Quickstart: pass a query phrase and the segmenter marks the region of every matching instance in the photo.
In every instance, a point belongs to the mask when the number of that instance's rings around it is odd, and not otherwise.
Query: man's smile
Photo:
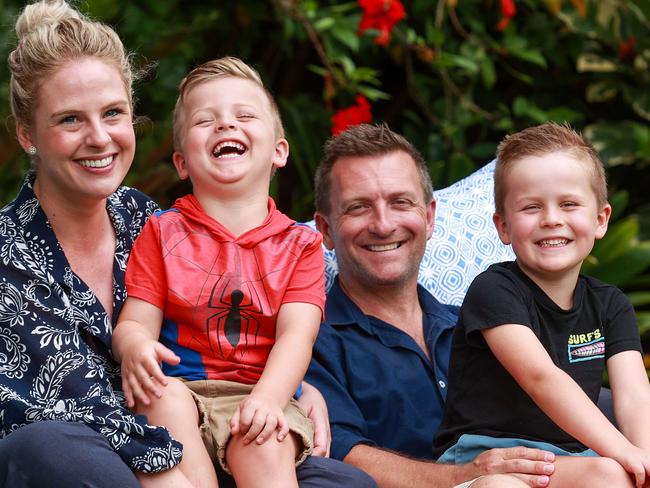
[[[369,245],[365,246],[365,248],[373,252],[381,252],[393,250],[398,248],[401,247],[402,243],[401,241],[397,242],[385,244],[381,244]]]

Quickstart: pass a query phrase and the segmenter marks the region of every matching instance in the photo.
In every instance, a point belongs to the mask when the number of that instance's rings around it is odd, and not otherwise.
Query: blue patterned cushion
[[[471,282],[476,275],[486,269],[492,263],[515,259],[511,247],[501,243],[492,222],[492,216],[494,211],[493,188],[494,161],[482,168],[447,188],[436,191],[437,208],[434,234],[427,244],[424,256],[420,266],[419,282],[426,288],[441,302],[460,305]],[[334,252],[326,250],[326,287],[329,288],[337,272],[337,265]],[[309,225],[314,225],[312,220]]]

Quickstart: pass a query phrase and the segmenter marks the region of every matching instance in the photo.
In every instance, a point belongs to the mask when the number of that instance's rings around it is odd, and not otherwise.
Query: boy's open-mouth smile
[[[537,245],[544,248],[554,248],[563,247],[567,245],[571,240],[564,238],[555,238],[553,239],[548,239],[537,241]]]
[[[242,143],[237,141],[231,140],[227,140],[219,143],[214,147],[212,153],[214,157],[219,158],[232,158],[237,157],[243,155],[247,151],[247,147]]]

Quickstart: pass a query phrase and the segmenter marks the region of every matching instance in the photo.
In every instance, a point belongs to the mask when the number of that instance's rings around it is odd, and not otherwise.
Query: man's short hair
[[[324,156],[315,174],[315,202],[316,210],[324,214],[330,212],[331,171],[338,159],[353,157],[382,156],[398,151],[403,151],[412,157],[418,171],[420,184],[427,204],[433,200],[433,188],[427,165],[420,153],[407,139],[391,130],[386,124],[375,125],[369,124],[361,124],[350,127],[336,136],[330,138],[324,145]]]
[[[504,202],[507,191],[506,184],[506,177],[515,162],[527,157],[538,157],[555,152],[566,152],[577,160],[588,163],[590,170],[591,185],[597,199],[599,208],[607,204],[607,186],[605,172],[600,158],[590,142],[566,123],[560,124],[553,122],[548,122],[541,125],[528,128],[514,134],[506,136],[498,146],[494,186],[496,212],[503,215],[504,207]]]

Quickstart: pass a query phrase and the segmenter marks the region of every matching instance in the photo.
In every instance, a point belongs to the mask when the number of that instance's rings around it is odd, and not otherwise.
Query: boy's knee
[[[232,436],[229,441],[226,451],[226,459],[229,467],[241,462],[249,465],[253,459],[255,464],[260,468],[267,467],[271,469],[287,462],[287,458],[294,462],[296,455],[296,441],[293,435],[288,436],[283,442],[279,442],[274,436],[259,446],[254,442],[244,444],[242,435]]]
[[[168,415],[177,415],[181,412],[185,412],[188,408],[196,410],[196,404],[190,391],[183,382],[176,378],[171,377],[167,377],[168,383],[162,390],[162,394],[160,398],[150,396],[151,401],[149,405],[145,405],[140,402],[136,403],[135,411],[139,414],[155,417],[162,414],[169,418]]]
[[[594,481],[599,483],[600,486],[605,486],[618,487],[622,488],[628,486],[632,486],[630,476],[618,462],[610,458],[602,457],[590,458],[592,464],[588,470]]]
[[[483,476],[469,486],[472,488],[527,488],[529,485],[523,481],[513,476],[507,475],[497,475]]]

